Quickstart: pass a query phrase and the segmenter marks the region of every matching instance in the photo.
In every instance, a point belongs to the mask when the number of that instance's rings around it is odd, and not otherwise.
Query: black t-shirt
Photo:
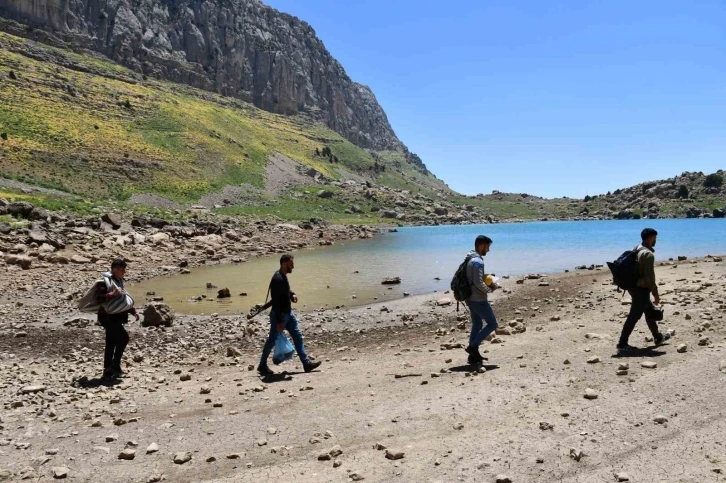
[[[270,289],[272,306],[272,310],[279,314],[285,314],[291,312],[291,299],[294,294],[291,290],[287,276],[278,271],[273,276],[270,285]]]

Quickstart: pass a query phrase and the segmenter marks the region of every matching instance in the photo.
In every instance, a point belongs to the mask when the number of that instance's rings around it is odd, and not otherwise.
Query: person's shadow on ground
[[[270,383],[268,384],[280,382],[289,381],[293,380],[293,375],[297,375],[304,374],[304,372],[293,372],[283,371],[283,372],[262,376],[260,376],[260,380],[264,383]]]
[[[97,377],[90,379],[86,376],[83,376],[73,381],[71,385],[78,388],[84,388],[88,389],[97,388],[102,386],[107,387],[112,387],[121,384],[121,379],[117,378],[111,378]]]
[[[450,372],[476,372],[480,368],[484,368],[487,372],[498,369],[500,367],[495,364],[466,364],[468,365],[456,366],[449,369]]]
[[[635,350],[621,354],[616,353],[612,355],[612,358],[626,358],[649,357],[658,357],[662,356],[666,354],[666,352],[658,350],[654,350],[658,347],[664,347],[662,346],[649,346],[651,347],[639,348]]]

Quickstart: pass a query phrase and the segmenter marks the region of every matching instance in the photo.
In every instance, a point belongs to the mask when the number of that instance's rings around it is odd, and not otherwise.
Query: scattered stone
[[[242,352],[238,349],[234,347],[228,347],[227,350],[227,357],[238,357],[242,356]]]
[[[182,452],[175,454],[174,459],[173,458],[174,463],[179,465],[184,464],[192,460],[192,453],[190,452]]]
[[[158,444],[154,443],[152,443],[147,447],[146,452],[146,454],[152,454],[158,452],[160,448],[159,448]]]
[[[42,385],[29,385],[31,386],[26,386],[21,389],[20,393],[24,395],[29,394],[34,394],[40,392],[42,392],[46,390],[46,386]]]
[[[657,363],[654,361],[644,361],[641,363],[641,367],[649,369],[653,369],[657,368]]]
[[[554,426],[550,423],[545,421],[540,421],[539,424],[539,428],[544,431],[547,430],[553,430]]]
[[[584,398],[586,399],[593,400],[598,398],[598,393],[594,390],[590,388],[585,389]]]
[[[712,343],[709,337],[703,337],[699,339],[698,344],[700,346],[708,346]]]
[[[464,424],[460,422],[458,422],[454,424],[453,429],[458,430],[462,430],[464,428]]]
[[[396,460],[403,459],[405,455],[406,454],[402,451],[393,450],[387,449],[385,455],[386,459],[392,460]]]
[[[175,316],[173,309],[167,304],[160,302],[151,302],[144,308],[142,326],[146,327],[153,326],[163,326],[168,327],[172,326]]]
[[[686,353],[688,349],[688,346],[685,344],[680,344],[679,346],[678,344],[677,351],[679,353]]]
[[[618,368],[618,370],[625,370],[625,371],[629,370],[629,363],[619,363]]]
[[[378,451],[386,450],[387,448],[388,447],[379,442],[374,445],[374,449]]]
[[[136,454],[136,450],[130,449],[125,449],[119,454],[118,459],[125,460],[131,460],[135,459]]]
[[[657,415],[653,420],[656,424],[664,424],[668,422],[668,420],[665,416],[661,415]]]
[[[67,478],[70,471],[67,467],[55,467],[52,469],[53,477],[56,479],[63,479]]]
[[[587,360],[587,363],[592,364],[598,363],[600,362],[600,358],[597,356],[593,356]]]
[[[401,282],[401,278],[399,277],[394,277],[392,278],[388,277],[390,278],[385,278],[381,283],[384,285],[391,285],[400,284]]]
[[[231,296],[230,290],[227,288],[222,288],[224,289],[220,289],[218,292],[217,298],[221,299],[222,298],[230,298]]]
[[[630,477],[625,473],[618,473],[615,475],[618,482],[628,482],[630,481]]]
[[[496,483],[512,483],[512,479],[508,476],[500,474],[496,476]]]

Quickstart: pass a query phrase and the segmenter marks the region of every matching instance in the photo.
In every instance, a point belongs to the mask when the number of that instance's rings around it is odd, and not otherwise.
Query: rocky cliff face
[[[309,24],[265,5],[257,0],[0,0],[0,15],[53,34],[79,47],[97,50],[117,62],[145,75],[187,84],[248,101],[265,110],[286,114],[306,112],[325,122],[334,130],[361,147],[377,149],[403,149],[370,88],[351,81],[341,65],[328,52]]]

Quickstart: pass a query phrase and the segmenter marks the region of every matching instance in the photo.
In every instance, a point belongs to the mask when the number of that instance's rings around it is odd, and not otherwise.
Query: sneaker
[[[257,371],[260,375],[265,376],[273,375],[275,374],[267,365],[261,366],[263,365],[259,366],[258,365]]]
[[[122,378],[126,376],[126,372],[122,370],[120,366],[113,366],[112,371],[113,377],[118,378]]]
[[[303,364],[304,372],[308,373],[312,371],[321,366],[322,362],[320,361],[316,361],[314,362],[310,361],[306,362],[308,363]]]
[[[669,333],[662,333],[658,335],[660,336],[654,338],[655,346],[659,346],[663,345],[666,341],[670,340],[671,336]]]
[[[473,365],[478,365],[484,362],[478,359],[474,356],[473,355],[469,355],[468,358],[468,364]]]
[[[469,355],[469,361],[474,360],[476,364],[482,362],[486,359],[479,353],[479,348],[477,347],[470,346],[465,349],[465,350]]]
[[[617,351],[618,355],[627,354],[627,353],[631,353],[638,350],[638,348],[625,344],[627,345],[617,347]]]
[[[114,371],[111,369],[104,369],[102,377],[103,380],[108,380],[113,379],[115,378]]]

